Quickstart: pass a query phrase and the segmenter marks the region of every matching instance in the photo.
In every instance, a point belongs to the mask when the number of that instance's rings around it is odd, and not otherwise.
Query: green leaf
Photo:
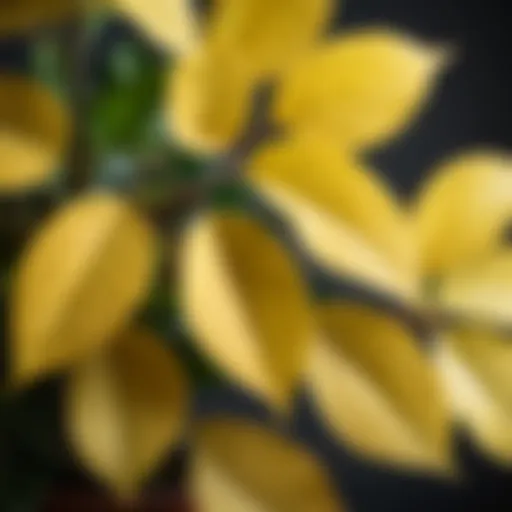
[[[164,68],[163,64],[158,56],[139,42],[128,40],[123,40],[114,44],[107,58],[107,78],[96,92],[92,114],[91,127],[94,145],[100,151],[124,148],[137,149],[144,147],[152,147],[163,142],[160,132],[158,116],[158,103],[163,90]]]

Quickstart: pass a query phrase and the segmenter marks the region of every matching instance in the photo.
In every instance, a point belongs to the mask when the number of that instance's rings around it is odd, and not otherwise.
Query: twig
[[[246,160],[256,147],[265,141],[278,136],[279,132],[278,128],[272,122],[269,116],[274,90],[271,84],[264,84],[255,92],[251,115],[246,128],[234,145],[231,151],[220,160],[219,166],[223,166],[222,172],[218,173],[212,173],[211,179],[214,185],[239,177],[243,174]]]
[[[209,165],[204,178],[193,185],[188,184],[179,191],[175,191],[165,204],[160,203],[150,214],[156,221],[158,225],[165,226],[179,224],[181,219],[190,211],[208,200],[213,190],[220,186],[242,177],[246,159],[258,145],[272,137],[276,136],[277,130],[268,119],[269,105],[271,100],[272,88],[264,86],[255,95],[251,117],[245,130],[227,153],[218,156]],[[156,166],[161,165],[157,160]],[[148,168],[146,174],[150,174]]]

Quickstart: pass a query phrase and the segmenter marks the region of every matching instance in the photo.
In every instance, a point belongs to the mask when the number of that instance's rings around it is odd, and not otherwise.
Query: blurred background
[[[344,0],[340,15],[340,24],[352,26],[364,23],[387,23],[412,32],[434,42],[451,43],[458,49],[458,60],[446,77],[439,93],[429,109],[403,138],[381,153],[373,155],[378,168],[404,196],[410,195],[436,162],[455,151],[475,146],[497,147],[508,150],[512,145],[512,68],[510,54],[512,40],[510,2],[505,0]],[[481,456],[461,432],[457,448],[466,473],[465,484],[459,488],[434,481],[382,470],[360,461],[354,460],[338,446],[334,449],[329,438],[312,416],[308,404],[304,402],[295,422],[296,434],[324,455],[340,489],[357,512],[390,511],[404,512],[459,511],[504,511],[512,508],[512,474],[494,467]],[[101,89],[112,82],[112,65],[123,76],[131,76],[130,65],[144,66],[145,81],[128,87],[131,95],[135,89],[141,98],[139,112],[148,112],[160,86],[157,70],[160,56],[153,49],[135,50],[144,44],[132,27],[118,21],[99,28],[100,32],[89,62],[91,76]],[[41,482],[29,480],[31,473],[36,473],[43,458],[25,447],[1,446],[2,450],[19,449],[19,469],[16,477],[2,478],[1,485],[17,495],[4,512],[35,512],[33,504]],[[230,390],[217,389],[205,390],[197,405],[201,412],[231,411],[259,416],[264,414],[257,406]],[[27,69],[35,59],[23,40],[0,41],[0,69]],[[120,86],[109,93],[112,103],[108,121],[103,120],[110,128],[99,138],[124,147],[129,144],[131,134],[122,132],[126,122],[116,109],[114,99],[127,89]],[[54,437],[56,427],[51,418],[41,418],[50,414],[41,401],[36,401],[44,411],[35,429],[37,436],[47,436],[48,442],[43,451],[51,452],[52,456],[61,448],[50,441]],[[51,64],[43,52],[36,57],[41,60],[42,71]],[[74,477],[67,474],[58,475],[63,486]],[[168,471],[179,472],[179,463]],[[141,54],[134,59],[133,51]]]

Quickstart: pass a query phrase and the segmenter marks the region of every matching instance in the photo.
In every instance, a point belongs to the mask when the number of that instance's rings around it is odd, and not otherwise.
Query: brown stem
[[[279,129],[274,124],[270,118],[270,109],[273,97],[273,88],[271,84],[264,84],[255,92],[251,115],[245,131],[241,135],[230,152],[220,161],[224,168],[221,174],[212,176],[212,180],[223,181],[239,177],[244,173],[245,162],[257,146],[271,139],[279,134]]]
[[[242,176],[246,159],[258,145],[276,135],[277,129],[269,120],[268,116],[272,93],[272,88],[263,85],[255,95],[251,117],[245,130],[227,153],[219,156],[210,164],[204,179],[192,185],[183,186],[182,190],[175,191],[166,203],[157,205],[150,215],[159,226],[166,226],[178,223],[191,210],[209,197],[211,191],[220,185],[238,178]]]

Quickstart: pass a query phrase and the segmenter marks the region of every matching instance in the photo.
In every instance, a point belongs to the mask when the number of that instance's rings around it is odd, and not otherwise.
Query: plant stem
[[[86,188],[90,181],[92,169],[92,159],[87,118],[90,105],[91,85],[87,24],[85,16],[77,16],[77,18],[66,26],[63,32],[63,48],[71,108],[74,121],[74,132],[73,140],[70,150],[66,188],[74,194]]]

